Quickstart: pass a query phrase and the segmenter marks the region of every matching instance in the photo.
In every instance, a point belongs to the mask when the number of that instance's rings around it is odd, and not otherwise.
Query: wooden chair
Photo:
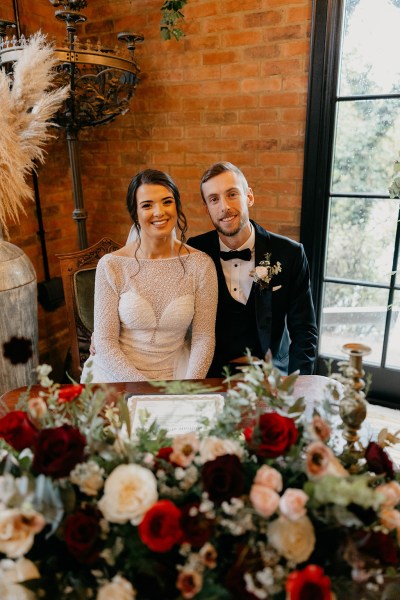
[[[104,237],[97,243],[83,250],[71,253],[56,255],[60,262],[61,272],[70,333],[71,355],[71,364],[67,371],[74,380],[79,381],[82,367],[89,354],[90,340],[94,325],[94,292],[96,267],[99,260],[103,255],[116,250],[122,246],[109,238]]]

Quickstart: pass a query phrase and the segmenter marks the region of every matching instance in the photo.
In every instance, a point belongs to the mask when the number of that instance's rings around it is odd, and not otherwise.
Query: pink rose
[[[263,485],[257,484],[253,484],[251,488],[249,497],[252,504],[257,513],[266,518],[270,517],[271,515],[275,513],[279,506],[280,496],[273,490]]]
[[[400,504],[400,484],[394,480],[389,482],[381,485],[376,488],[376,491],[384,496],[384,501],[382,506],[390,508],[394,508],[396,505]]]
[[[295,521],[302,517],[306,515],[306,510],[305,506],[309,498],[306,493],[302,490],[294,488],[287,488],[284,493],[280,499],[279,506],[280,512],[290,520]]]
[[[348,476],[349,474],[339,461],[330,448],[323,443],[318,441],[309,444],[306,450],[306,470],[307,474],[310,478],[315,480],[327,475],[342,477]]]
[[[320,415],[314,415],[312,423],[313,430],[317,437],[324,442],[328,441],[330,437],[331,433],[330,426],[326,422]]]
[[[267,487],[276,491],[277,492],[281,492],[283,487],[282,477],[280,473],[275,469],[266,465],[262,465],[258,470],[254,479],[254,483]]]
[[[191,464],[199,448],[199,441],[197,435],[193,432],[191,432],[186,434],[177,436],[174,439],[172,445],[172,451],[169,457],[170,462],[184,468]]]
[[[397,529],[396,530],[400,529],[400,513],[398,510],[389,508],[383,508],[380,512],[379,516],[381,524],[389,530]]]

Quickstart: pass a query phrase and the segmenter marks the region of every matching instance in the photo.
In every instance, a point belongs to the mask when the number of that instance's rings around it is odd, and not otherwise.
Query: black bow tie
[[[226,252],[224,251],[220,251],[220,258],[225,261],[237,258],[237,259],[241,259],[246,261],[250,261],[251,259],[251,250],[248,248],[241,250],[234,250]]]

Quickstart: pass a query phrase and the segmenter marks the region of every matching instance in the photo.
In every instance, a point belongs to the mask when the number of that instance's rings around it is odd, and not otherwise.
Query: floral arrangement
[[[271,253],[265,253],[264,258],[255,269],[250,272],[250,276],[254,279],[255,283],[259,285],[262,288],[267,288],[271,281],[272,277],[282,271],[281,263],[277,262],[275,265],[271,265],[270,261]]]
[[[0,145],[0,224],[7,235],[7,218],[17,220],[19,211],[24,210],[23,200],[33,198],[33,193],[26,181],[26,177],[35,167],[38,162],[44,163],[45,154],[44,145],[52,136],[49,131],[49,122],[69,93],[69,87],[52,89],[54,76],[53,68],[57,61],[52,45],[46,42],[46,37],[39,32],[30,38],[20,52],[14,65],[12,77],[0,68],[0,129],[2,133],[2,141]]]
[[[204,421],[202,430],[170,439],[155,423],[148,423],[131,437],[129,416],[124,398],[118,399],[110,387],[53,384],[49,366],[38,367],[40,390],[36,396],[25,392],[15,408],[0,418],[0,553],[0,597],[24,600],[39,598],[118,600],[197,600],[314,599],[383,598],[391,586],[392,597],[399,597],[400,480],[385,449],[392,439],[387,432],[377,441],[370,440],[359,459],[355,474],[345,467],[332,427],[337,417],[335,389],[310,412],[304,399],[293,397],[296,374],[283,378],[270,362],[260,362],[241,367],[241,373],[228,378],[224,408],[213,423]]]

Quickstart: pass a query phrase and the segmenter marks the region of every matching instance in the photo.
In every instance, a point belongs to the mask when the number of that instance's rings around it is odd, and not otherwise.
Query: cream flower
[[[35,534],[41,531],[45,525],[45,518],[40,514],[33,511],[27,513],[23,513],[17,509],[9,509],[0,512],[0,550],[10,558],[17,558],[22,557],[25,553],[29,551],[33,544]]]
[[[249,497],[252,504],[257,513],[266,518],[270,517],[271,515],[275,513],[279,505],[280,497],[274,490],[263,485],[257,484],[253,484],[250,491]]]
[[[279,506],[280,512],[291,521],[295,521],[302,517],[306,515],[306,510],[305,506],[309,498],[307,494],[302,490],[295,488],[287,488],[281,498],[280,497]]]
[[[376,491],[384,496],[384,500],[381,506],[384,507],[393,508],[400,503],[400,484],[394,480],[376,487]]]
[[[268,540],[271,546],[287,559],[292,561],[297,564],[306,561],[310,556],[314,548],[316,539],[314,529],[310,519],[306,516],[302,517],[296,521],[292,521],[281,515],[279,518],[269,523],[267,531]]]
[[[389,530],[394,530],[392,529],[400,530],[400,513],[398,510],[390,508],[383,508],[380,512],[379,516],[381,524]]]
[[[197,435],[193,432],[175,437],[172,444],[172,452],[169,458],[170,461],[182,467],[186,467],[191,464],[199,448],[199,441]]]
[[[281,492],[283,487],[282,477],[280,473],[275,469],[266,465],[262,465],[258,470],[255,477],[254,482],[255,484],[259,484],[272,489],[277,492]]]
[[[151,471],[136,464],[121,464],[114,469],[107,479],[104,486],[104,494],[98,503],[98,507],[101,511],[107,520],[113,523],[125,523],[130,520],[135,525],[142,519],[143,515],[158,499],[157,486],[157,482],[155,477]]]
[[[203,582],[203,578],[201,574],[195,570],[189,568],[185,568],[181,570],[178,576],[176,586],[180,591],[183,598],[189,600],[195,596],[201,591]]]
[[[310,444],[306,449],[306,471],[310,479],[316,480],[326,475],[331,475],[339,477],[347,477],[349,474],[334,454],[330,448],[320,441],[317,441]]]
[[[3,600],[35,600],[35,593],[18,584],[25,581],[39,578],[40,574],[34,563],[27,559],[23,558],[19,558],[16,562],[7,558],[0,561],[0,598]]]
[[[213,435],[202,440],[200,447],[200,454],[201,462],[203,463],[214,460],[218,457],[228,454],[237,455],[240,459],[243,455],[243,449],[237,441],[233,440],[217,438]]]
[[[31,414],[33,418],[38,419],[42,418],[46,415],[47,411],[47,404],[42,398],[38,397],[33,397],[28,400],[28,410],[30,414]]]
[[[79,487],[82,492],[89,496],[96,496],[98,492],[103,486],[103,481],[104,469],[99,466],[95,461],[89,461],[86,463],[80,463],[71,471],[70,476],[71,482]]]
[[[96,600],[134,600],[136,597],[136,592],[131,583],[126,579],[120,575],[116,575],[111,582],[104,584],[98,591],[96,598]]]

